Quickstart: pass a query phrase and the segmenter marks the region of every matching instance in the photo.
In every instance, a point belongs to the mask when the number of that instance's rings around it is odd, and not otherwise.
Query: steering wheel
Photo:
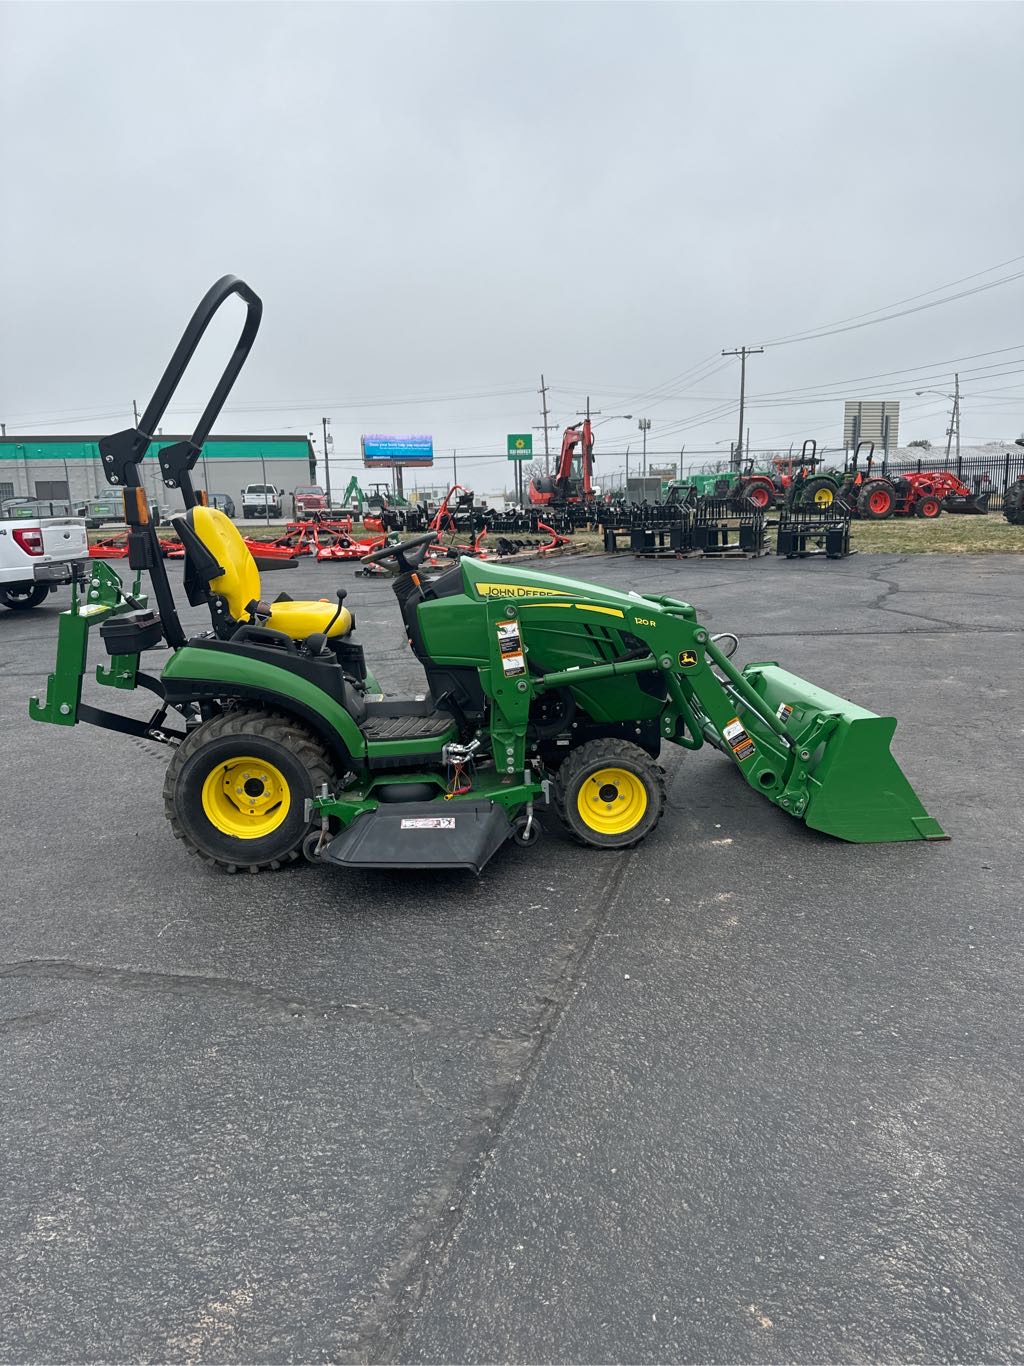
[[[437,535],[434,530],[395,545],[386,545],[361,557],[364,563],[382,563],[393,559],[402,573],[410,573],[422,562],[422,554],[414,560],[408,559],[408,553],[425,547],[437,541]]]

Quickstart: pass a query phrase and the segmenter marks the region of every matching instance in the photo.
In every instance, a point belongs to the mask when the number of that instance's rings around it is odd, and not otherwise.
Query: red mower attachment
[[[104,560],[128,558],[128,536],[126,532],[122,534],[104,538],[94,543],[89,546],[89,557]]]
[[[367,554],[386,545],[386,536],[382,535],[364,539],[354,539],[346,533],[338,532],[330,544],[324,544],[316,553],[317,562],[334,561],[357,561]]]

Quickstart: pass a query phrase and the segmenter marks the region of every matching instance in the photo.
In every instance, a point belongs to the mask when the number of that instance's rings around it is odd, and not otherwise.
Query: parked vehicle
[[[222,511],[229,517],[233,519],[236,514],[236,509],[232,496],[225,494],[217,494],[209,493],[209,505]]]
[[[247,485],[242,492],[242,513],[244,520],[259,517],[281,517],[283,509],[282,505],[283,491],[270,484],[259,483]]]
[[[31,497],[21,499],[17,498],[5,500],[0,506],[0,517],[12,519],[71,516],[75,515],[69,502],[65,500],[43,500]]]
[[[326,512],[330,510],[328,500],[323,489],[318,486],[297,486],[293,491],[294,517],[300,518],[315,512]]]
[[[69,517],[47,518],[14,516],[0,520],[0,603],[12,610],[28,610],[37,606],[59,585],[70,583],[75,577],[84,577],[89,561],[86,525],[83,520]]]
[[[93,530],[110,523],[123,524],[124,520],[123,500],[115,495],[87,501],[76,508],[76,515],[85,518],[87,528]]]

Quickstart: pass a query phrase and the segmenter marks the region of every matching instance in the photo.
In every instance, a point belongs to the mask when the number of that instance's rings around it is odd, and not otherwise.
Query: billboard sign
[[[532,456],[532,434],[507,434],[507,456],[509,460],[530,460]]]
[[[433,465],[433,441],[431,435],[386,435],[374,434],[361,436],[361,448],[364,467],[369,468],[420,467]]]
[[[878,401],[858,400],[847,400],[844,405],[844,448],[853,449],[861,442],[873,442],[879,450],[890,451],[899,445],[899,429],[900,403],[893,400]]]

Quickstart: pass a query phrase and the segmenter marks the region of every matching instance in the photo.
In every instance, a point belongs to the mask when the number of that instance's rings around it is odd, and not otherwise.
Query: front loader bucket
[[[893,717],[880,717],[773,664],[756,664],[745,667],[743,677],[785,725],[786,734],[794,741],[796,764],[805,771],[806,805],[801,813],[808,826],[849,842],[887,842],[948,839],[937,821],[929,816],[888,748],[897,723]]]

